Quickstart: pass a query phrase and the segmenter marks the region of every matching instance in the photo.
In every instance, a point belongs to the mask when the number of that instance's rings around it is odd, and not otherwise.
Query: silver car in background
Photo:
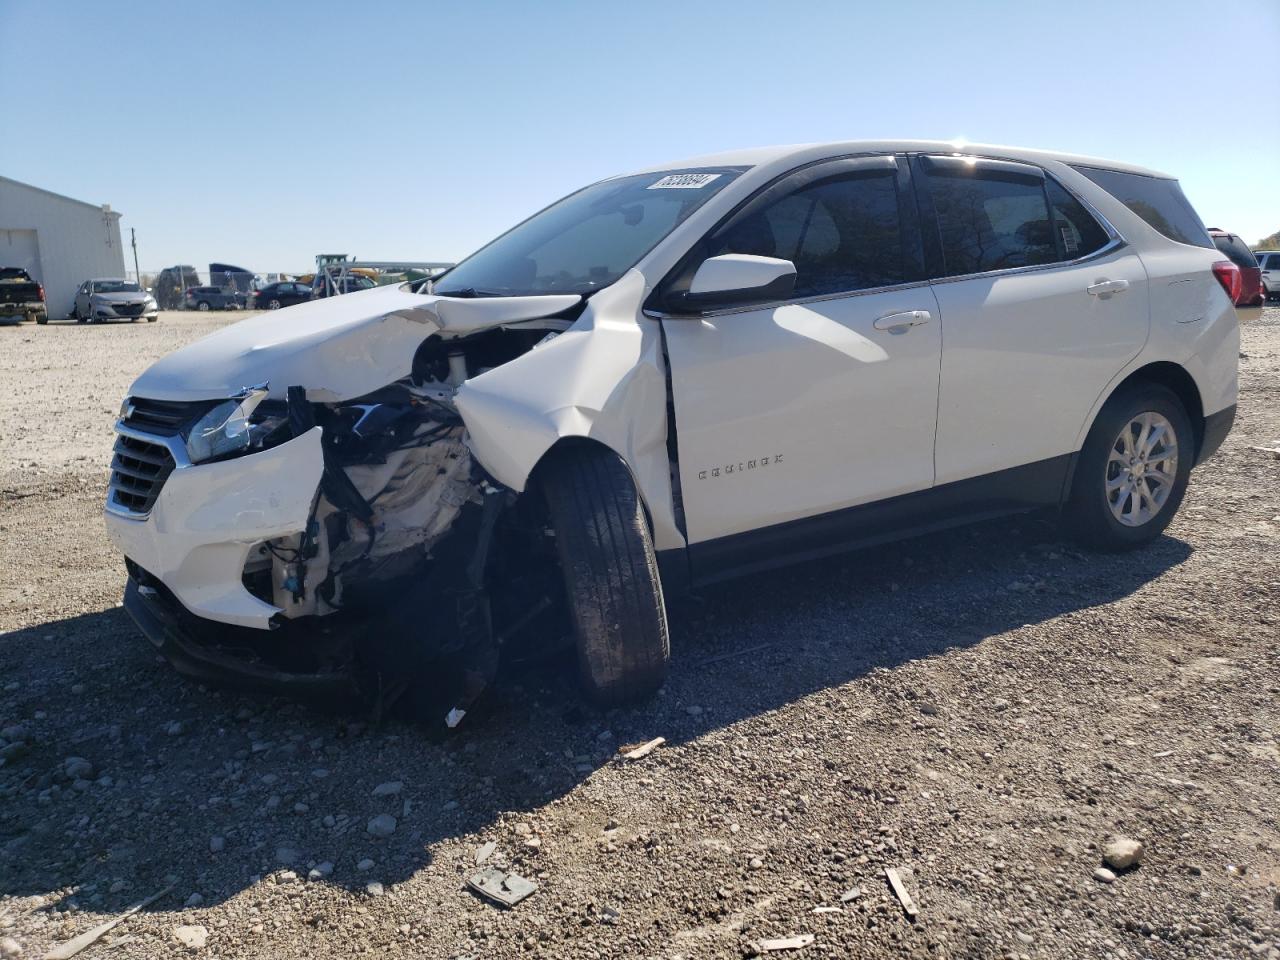
[[[81,284],[76,293],[71,317],[79,322],[95,322],[113,319],[131,319],[145,318],[148,322],[155,322],[158,315],[158,304],[154,297],[134,282],[124,279],[91,279]]]

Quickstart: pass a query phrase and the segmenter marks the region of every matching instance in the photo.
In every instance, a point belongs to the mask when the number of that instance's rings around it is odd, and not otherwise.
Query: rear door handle
[[[893,313],[882,317],[874,321],[874,329],[892,332],[901,332],[911,327],[927,323],[931,321],[931,313],[925,309]]]
[[[1129,286],[1129,281],[1122,279],[1115,280],[1102,280],[1086,287],[1086,291],[1091,295],[1103,297],[1126,290]]]

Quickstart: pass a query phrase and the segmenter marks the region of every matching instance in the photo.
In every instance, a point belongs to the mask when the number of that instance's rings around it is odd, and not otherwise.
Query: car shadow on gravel
[[[532,876],[541,867],[513,827],[616,761],[619,746],[662,736],[677,747],[732,724],[864,677],[1067,613],[1120,600],[1190,557],[1190,546],[1167,535],[1137,553],[1098,556],[1061,542],[1050,524],[1027,518],[988,524],[728,583],[672,605],[672,675],[658,699],[636,708],[601,712],[582,704],[567,659],[506,671],[475,712],[448,739],[431,739],[411,725],[323,714],[294,704],[205,687],[183,680],[161,661],[118,607],[0,636],[0,657],[8,665],[0,692],[0,725],[25,738],[0,769],[0,896],[42,896],[41,910],[83,909],[112,914],[177,879],[175,891],[147,909],[170,910],[187,901],[204,908],[233,897],[266,876],[303,884],[309,874],[362,898],[370,881],[389,889],[438,861],[457,870],[459,882],[474,868],[474,848],[489,835],[502,844],[495,860]],[[396,819],[390,836],[373,836],[368,823],[383,813]],[[646,764],[678,764],[678,753],[658,751]]]

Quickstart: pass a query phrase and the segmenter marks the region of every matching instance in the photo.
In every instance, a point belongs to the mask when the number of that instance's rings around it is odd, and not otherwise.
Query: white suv
[[[1265,300],[1280,300],[1280,251],[1253,251],[1262,272],[1261,276]]]
[[[110,536],[128,558],[127,607],[150,638],[183,672],[337,697],[354,689],[413,699],[428,685],[456,723],[509,648],[571,634],[588,691],[605,704],[644,698],[664,681],[669,648],[663,592],[1006,513],[1052,507],[1068,514],[1072,533],[1100,549],[1126,549],[1156,538],[1178,509],[1192,469],[1215,451],[1233,424],[1239,330],[1227,289],[1237,282],[1173,178],[1120,163],[1019,149],[933,142],[851,142],[726,153],[594,183],[527,219],[421,290],[404,284],[316,302],[237,323],[156,363],[133,384],[120,420],[106,515]]]

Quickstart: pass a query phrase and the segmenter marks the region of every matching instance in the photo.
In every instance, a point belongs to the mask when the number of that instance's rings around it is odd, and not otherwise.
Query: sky
[[[346,253],[368,260],[456,260],[555,199],[593,180],[689,156],[747,146],[866,138],[961,139],[1083,153],[1149,166],[1176,175],[1206,224],[1232,230],[1252,242],[1280,228],[1280,123],[1270,91],[1280,51],[1280,0],[885,0],[570,2],[249,2],[187,3],[144,0],[0,0],[0,89],[6,126],[16,124],[24,134],[0,156],[0,174],[120,211],[125,238],[135,228],[143,272],[178,263],[230,262],[260,273],[307,271],[318,253]]]

